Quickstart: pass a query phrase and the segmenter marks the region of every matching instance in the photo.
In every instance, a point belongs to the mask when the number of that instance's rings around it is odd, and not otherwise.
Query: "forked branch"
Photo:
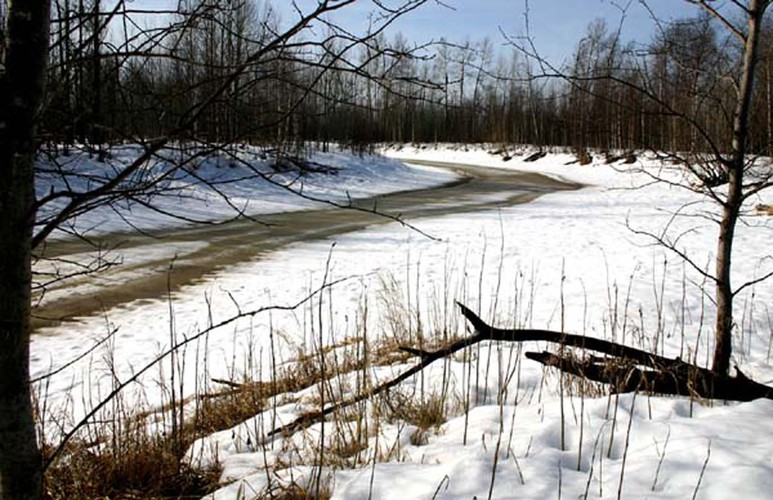
[[[526,352],[526,357],[545,365],[555,367],[567,373],[590,380],[610,385],[614,392],[647,392],[656,394],[689,396],[704,399],[721,399],[739,401],[748,401],[759,398],[773,399],[773,388],[753,381],[738,370],[734,378],[683,361],[679,358],[669,358],[624,345],[599,339],[548,330],[530,329],[501,329],[489,325],[463,304],[458,303],[462,313],[474,330],[473,334],[434,351],[429,351],[402,346],[400,350],[421,358],[419,363],[395,377],[367,391],[362,392],[318,411],[306,413],[286,424],[273,430],[266,435],[266,441],[307,428],[348,407],[366,400],[385,392],[422,370],[437,360],[445,358],[460,350],[486,340],[509,342],[544,341],[567,347],[577,348],[602,353],[604,357],[592,356],[581,359],[565,349],[561,354]]]
[[[718,373],[684,361],[679,358],[669,358],[631,347],[599,339],[546,330],[520,329],[505,330],[490,326],[464,305],[459,304],[461,311],[476,331],[476,336],[482,339],[517,342],[530,341],[545,341],[559,344],[564,347],[572,347],[603,353],[606,357],[579,358],[568,351],[559,354],[527,352],[526,356],[545,365],[555,367],[567,373],[610,385],[616,392],[644,391],[657,394],[689,396],[705,399],[720,399],[740,401],[748,401],[759,398],[773,399],[773,388],[755,382],[744,375],[736,368],[737,376],[733,377]]]

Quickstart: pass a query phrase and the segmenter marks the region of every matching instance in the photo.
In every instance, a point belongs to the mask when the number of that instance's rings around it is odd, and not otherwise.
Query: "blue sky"
[[[640,0],[532,0],[528,2],[531,33],[541,54],[556,63],[571,56],[578,40],[582,38],[588,24],[595,19],[603,17],[611,28],[616,28],[622,18],[619,5],[628,6],[623,29],[624,39],[647,42],[655,29],[650,16]],[[403,18],[391,30],[392,35],[401,32],[412,42],[423,43],[443,37],[452,42],[478,41],[488,36],[495,46],[504,43],[499,29],[511,35],[524,34],[524,14],[527,4],[525,0],[441,0],[428,0],[427,4]],[[698,9],[683,0],[647,0],[647,4],[662,21],[696,14]],[[356,31],[367,26],[367,15],[373,8],[372,0],[361,0],[337,14],[336,21]],[[290,0],[258,0],[272,5],[287,23],[295,17]],[[176,0],[135,0],[135,6],[175,8]],[[303,10],[311,8],[317,0],[296,0]],[[402,0],[384,0],[389,5],[397,5]]]
[[[605,0],[532,0],[528,2],[531,33],[540,52],[556,63],[571,55],[577,42],[583,35],[588,24],[595,19],[603,17],[611,28],[617,28],[622,16],[619,5],[628,5],[623,28],[624,38],[645,42],[649,40],[654,28],[650,15],[639,0],[620,0],[616,2]],[[418,43],[445,38],[452,42],[478,41],[488,36],[495,45],[503,43],[500,29],[509,34],[514,35],[524,34],[524,15],[527,3],[523,0],[442,0],[446,7],[434,0],[430,0],[426,5],[400,20],[391,32],[401,31],[410,41]],[[698,13],[697,8],[681,0],[648,0],[647,4],[662,21]],[[352,8],[339,14],[342,24],[357,27],[365,25],[366,12],[373,8],[370,0],[362,0]],[[291,14],[289,7],[290,1],[274,1],[275,7],[286,16]],[[299,5],[309,5],[314,0],[302,0]],[[390,4],[395,5],[399,0],[389,0]]]

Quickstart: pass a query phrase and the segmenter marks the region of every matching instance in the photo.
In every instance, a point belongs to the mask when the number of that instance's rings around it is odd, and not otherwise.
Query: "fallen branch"
[[[460,350],[486,340],[510,342],[544,341],[569,347],[604,353],[605,357],[593,356],[583,359],[566,352],[561,354],[526,352],[526,357],[547,366],[555,367],[570,374],[610,385],[613,391],[620,392],[637,391],[668,395],[677,395],[697,397],[703,399],[721,399],[739,401],[748,401],[759,398],[773,399],[773,388],[754,382],[737,369],[737,377],[722,375],[683,361],[679,358],[669,358],[631,347],[600,339],[547,330],[531,329],[501,329],[490,326],[463,304],[458,303],[462,313],[474,329],[474,334],[434,351],[427,351],[410,347],[400,347],[401,350],[420,358],[420,362],[396,377],[373,388],[317,411],[304,414],[287,424],[274,429],[266,435],[266,441],[281,435],[288,435],[308,427],[343,409],[383,393],[421,371],[434,362],[449,356]]]
[[[572,347],[599,352],[608,356],[579,359],[569,353],[556,354],[527,352],[526,357],[548,366],[553,366],[567,373],[610,385],[617,392],[644,391],[657,394],[690,396],[708,399],[721,399],[739,401],[749,401],[760,398],[773,399],[773,388],[758,383],[748,378],[736,366],[737,377],[730,377],[683,361],[679,358],[669,358],[627,346],[599,339],[547,330],[523,329],[504,330],[490,326],[464,305],[458,304],[462,312],[481,339],[512,342],[543,341],[559,344],[564,347]]]
[[[369,390],[318,411],[303,414],[288,424],[274,429],[265,436],[267,441],[279,435],[289,435],[300,430],[305,429],[318,422],[322,421],[325,417],[343,409],[383,393],[422,370],[437,360],[442,359],[466,347],[473,345],[481,340],[477,334],[457,341],[441,349],[432,352],[403,347],[399,349],[422,358],[419,363],[398,376]]]
[[[211,378],[211,381],[218,384],[225,385],[232,388],[236,388],[239,389],[243,387],[243,384],[230,381],[230,380],[221,379],[217,378]]]

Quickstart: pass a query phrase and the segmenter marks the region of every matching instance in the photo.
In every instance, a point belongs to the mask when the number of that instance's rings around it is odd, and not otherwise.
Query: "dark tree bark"
[[[610,385],[616,392],[640,391],[658,394],[692,396],[703,398],[748,401],[760,398],[773,399],[773,388],[753,381],[738,371],[737,377],[730,377],[726,373],[714,371],[685,362],[678,358],[670,358],[606,340],[548,330],[532,329],[502,329],[490,326],[464,305],[458,304],[462,313],[476,332],[477,341],[486,340],[516,342],[541,341],[602,353],[606,357],[592,357],[580,359],[568,353],[554,354],[546,352],[538,353],[529,352],[525,353],[528,358],[571,374]]]
[[[91,89],[93,95],[91,96],[90,139],[92,145],[101,151],[104,140],[103,134],[102,99],[102,77],[101,79],[102,66],[100,53],[101,37],[100,14],[100,0],[94,0],[93,11],[93,20],[92,48]]]
[[[41,494],[41,459],[36,437],[29,381],[29,328],[31,269],[31,239],[34,216],[34,186],[33,167],[36,149],[36,129],[43,100],[48,48],[50,4],[48,0],[30,0],[10,3],[8,14],[7,49],[4,68],[0,68],[0,498],[15,499],[38,498]]]
[[[773,388],[753,381],[740,372],[734,377],[685,362],[678,358],[669,358],[628,346],[600,339],[547,330],[531,329],[500,329],[487,324],[468,308],[459,303],[462,313],[476,332],[475,336],[480,340],[506,341],[511,342],[544,341],[565,346],[603,353],[606,357],[590,357],[583,360],[565,352],[558,355],[546,352],[538,353],[529,352],[525,353],[528,358],[577,376],[611,385],[615,392],[639,391],[659,394],[693,396],[702,398],[747,401],[759,398],[773,399]]]

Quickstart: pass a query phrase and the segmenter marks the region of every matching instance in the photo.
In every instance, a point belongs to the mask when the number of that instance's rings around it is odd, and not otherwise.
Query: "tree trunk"
[[[49,24],[49,0],[29,0],[25,2],[11,2],[8,14],[8,46],[4,73],[0,71],[0,215],[0,333],[0,482],[0,499],[40,498],[41,492],[41,460],[36,437],[29,381],[29,331],[31,267],[31,244],[34,192],[33,167],[36,149],[36,127],[43,98],[48,48]]]
[[[767,147],[768,156],[773,156],[773,77],[773,73],[771,70],[771,64],[773,61],[773,52],[769,48],[766,57],[766,101]]]
[[[724,206],[719,232],[716,262],[716,294],[717,312],[716,316],[714,356],[712,369],[719,373],[726,374],[729,370],[732,347],[733,312],[733,300],[734,296],[731,283],[731,260],[734,235],[736,225],[742,200],[741,175],[732,167],[728,174],[729,179],[728,196]]]
[[[734,114],[732,150],[731,158],[726,164],[729,182],[727,198],[724,203],[719,235],[716,262],[716,297],[717,307],[714,356],[712,370],[725,375],[729,369],[732,348],[733,304],[734,294],[731,283],[731,258],[735,229],[743,199],[743,190],[742,186],[748,140],[748,128],[760,31],[764,12],[768,5],[768,0],[751,0],[749,5],[742,71],[736,107]]]
[[[97,149],[101,155],[104,139],[103,135],[102,110],[102,92],[100,46],[101,41],[100,16],[100,0],[95,0],[93,7],[93,20],[92,49],[92,80],[91,84],[92,98],[92,105],[89,128],[91,132],[90,137],[91,145]]]

